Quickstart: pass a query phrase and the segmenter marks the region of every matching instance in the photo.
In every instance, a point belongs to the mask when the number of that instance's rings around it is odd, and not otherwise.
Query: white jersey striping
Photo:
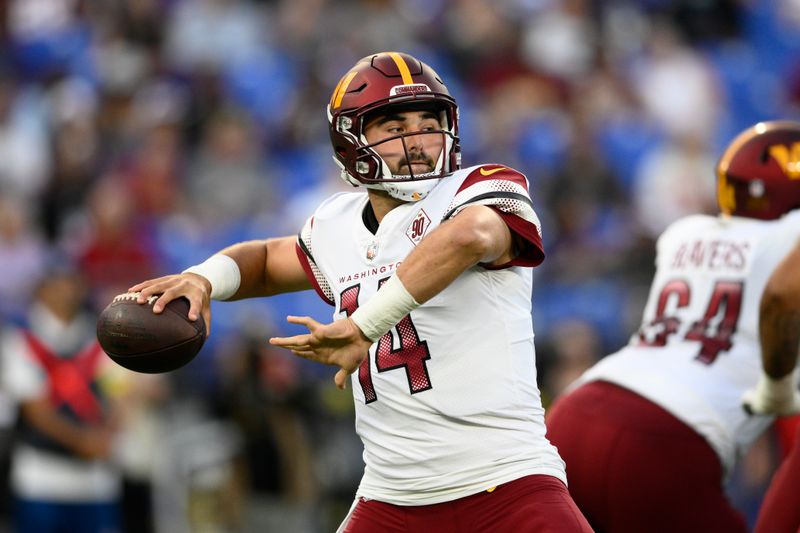
[[[741,407],[741,398],[744,391],[755,386],[761,368],[758,317],[761,296],[771,273],[800,237],[800,211],[793,211],[778,220],[764,221],[735,217],[727,218],[698,215],[684,218],[670,226],[659,239],[657,247],[656,273],[645,309],[641,328],[625,348],[605,358],[582,376],[578,383],[600,379],[626,387],[662,406],[704,436],[719,455],[728,474],[737,460],[772,421],[771,417],[747,415]]]
[[[322,204],[302,232],[298,241],[309,274],[321,294],[335,303],[334,319],[343,318],[367,301],[422,239],[461,208],[474,203],[491,205],[501,211],[512,229],[527,240],[530,248],[517,260],[503,269],[470,268],[439,294],[414,311],[374,345],[366,362],[352,377],[357,431],[364,444],[365,472],[357,495],[400,505],[431,504],[461,498],[526,475],[547,474],[565,480],[564,464],[546,438],[540,395],[537,385],[531,311],[532,270],[518,265],[537,265],[543,258],[538,220],[530,204],[525,177],[515,171],[493,165],[461,170],[442,180],[423,201],[398,206],[386,215],[374,235],[366,228],[361,216],[369,198],[362,192],[337,194]]]

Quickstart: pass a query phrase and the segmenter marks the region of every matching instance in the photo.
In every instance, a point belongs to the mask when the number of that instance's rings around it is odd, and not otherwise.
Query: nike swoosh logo
[[[481,175],[485,176],[489,176],[500,171],[505,170],[506,170],[506,167],[501,167],[489,170],[485,170],[482,166],[480,170]]]

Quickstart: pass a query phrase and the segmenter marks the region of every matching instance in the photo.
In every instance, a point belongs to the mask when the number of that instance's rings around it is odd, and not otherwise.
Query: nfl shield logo
[[[376,257],[377,253],[378,246],[377,242],[372,242],[367,248],[366,252],[366,256],[367,260],[371,261]]]

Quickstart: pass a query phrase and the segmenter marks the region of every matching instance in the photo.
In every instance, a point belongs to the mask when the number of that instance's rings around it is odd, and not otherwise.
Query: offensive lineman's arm
[[[260,241],[250,241],[236,244],[226,248],[218,253],[233,259],[239,272],[238,287],[232,295],[222,299],[235,300],[310,289],[312,285],[306,276],[295,251],[296,237],[282,237]],[[130,288],[131,292],[140,291],[139,303],[144,303],[150,295],[162,294],[155,303],[153,309],[155,313],[161,313],[168,302],[182,296],[190,301],[189,318],[195,320],[201,315],[206,323],[206,330],[210,332],[210,303],[212,291],[212,281],[200,274],[188,272],[145,281]]]
[[[396,300],[406,303],[413,308],[429,300],[449,285],[467,269],[479,263],[490,264],[505,264],[513,258],[514,237],[503,219],[490,207],[474,205],[466,208],[457,215],[444,222],[420,242],[397,269],[397,273],[378,293],[388,288],[397,294]],[[375,298],[350,317],[325,325],[319,323],[309,317],[288,317],[289,322],[305,325],[311,333],[285,338],[271,338],[270,343],[286,348],[303,357],[341,367],[335,378],[336,385],[344,389],[345,380],[360,364],[366,355],[371,344],[382,335],[381,331],[394,325],[411,310],[403,307],[371,313],[381,319],[382,324],[376,324],[377,332],[363,331],[357,324],[357,313],[366,309]]]
[[[793,379],[793,372],[797,364],[798,352],[800,345],[800,240],[782,261],[770,277],[761,299],[759,327],[762,356],[763,373],[756,388],[745,393],[744,400],[744,407],[749,413],[787,415],[800,412],[800,397]]]

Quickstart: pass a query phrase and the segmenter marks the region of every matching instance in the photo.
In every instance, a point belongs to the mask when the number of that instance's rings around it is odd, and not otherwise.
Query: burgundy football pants
[[[548,436],[565,461],[570,494],[598,533],[741,533],[748,531],[745,520],[731,505],[724,492],[721,465],[717,455],[703,437],[659,406],[628,390],[606,382],[591,382],[558,399],[547,416]]]
[[[419,533],[423,532],[456,533],[592,533],[590,527],[570,497],[563,483],[554,477],[542,475],[531,475],[499,486],[491,492],[486,491],[450,502],[419,506],[397,506],[373,500],[359,499],[340,531],[347,533]]]
[[[788,456],[784,460],[773,478],[760,510],[754,533],[800,533],[800,426],[798,426],[798,432]]]

